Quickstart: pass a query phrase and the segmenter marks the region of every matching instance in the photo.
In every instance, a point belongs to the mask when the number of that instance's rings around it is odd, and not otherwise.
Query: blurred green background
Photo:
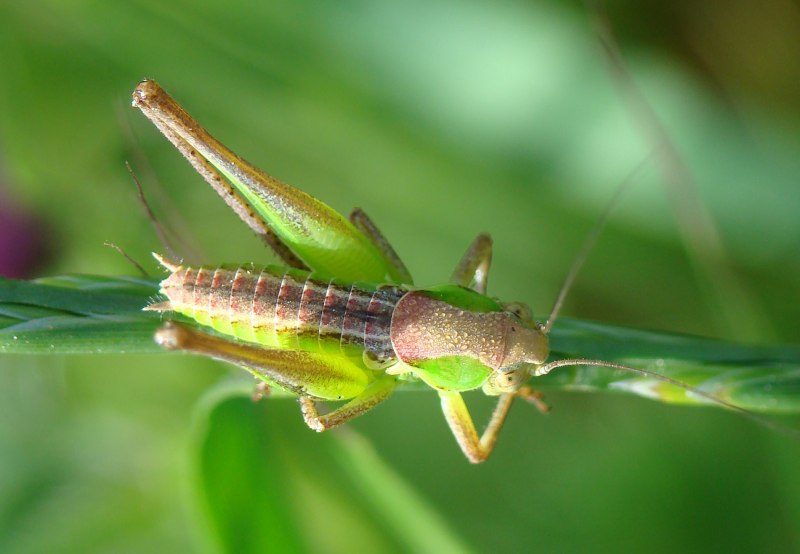
[[[443,282],[476,232],[489,231],[496,241],[490,292],[504,299],[525,299],[544,318],[576,251],[615,189],[654,148],[624,91],[616,85],[586,8],[578,2],[267,2],[0,2],[0,195],[4,215],[26,213],[25,228],[51,251],[34,275],[69,273],[136,274],[132,266],[102,242],[115,242],[156,273],[148,252],[160,248],[123,164],[132,162],[161,218],[179,213],[207,262],[272,261],[267,252],[128,100],[139,79],[155,78],[213,133],[255,164],[347,213],[355,204],[365,209],[392,241],[421,286]],[[457,448],[430,392],[400,394],[335,437],[317,436],[303,427],[293,400],[252,403],[244,396],[220,392],[220,380],[240,391],[251,387],[235,370],[209,361],[179,356],[0,357],[0,552],[289,551],[472,549],[476,551],[799,551],[800,547],[800,444],[723,410],[677,408],[617,395],[549,394],[553,412],[545,418],[524,404],[515,408],[489,463],[470,467]],[[659,165],[652,162],[613,217],[568,300],[564,314],[606,322],[765,343],[798,342],[800,258],[800,12],[794,3],[734,1],[656,5],[612,1],[606,9],[632,77],[645,94],[697,182],[697,201],[717,225],[737,287],[719,284],[687,254]]]

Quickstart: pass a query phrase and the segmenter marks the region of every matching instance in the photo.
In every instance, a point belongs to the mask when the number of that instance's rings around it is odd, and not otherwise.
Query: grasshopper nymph
[[[395,387],[409,380],[423,381],[438,392],[445,417],[465,456],[475,464],[488,458],[514,398],[519,396],[537,403],[538,396],[526,384],[530,378],[564,365],[600,365],[655,375],[650,372],[599,360],[560,360],[548,364],[548,332],[555,318],[555,309],[545,326],[534,321],[526,305],[502,302],[485,295],[493,245],[487,235],[479,235],[468,249],[450,278],[450,283],[426,289],[414,288],[411,276],[391,246],[368,217],[357,209],[346,219],[316,198],[278,181],[236,155],[209,134],[153,81],[142,81],[133,92],[133,104],[145,114],[252,229],[277,253],[285,265],[189,267],[157,255],[158,261],[171,273],[160,285],[166,301],[147,306],[147,310],[177,312],[195,321],[200,327],[169,322],[158,331],[155,339],[166,348],[202,354],[243,366],[260,380],[298,393],[305,423],[313,430],[325,431],[368,411],[389,397]],[[499,398],[486,430],[480,436],[460,393],[478,388]],[[346,401],[342,406],[325,415],[317,414],[316,400]],[[654,376],[682,386],[666,377]],[[735,409],[722,400],[709,398]]]

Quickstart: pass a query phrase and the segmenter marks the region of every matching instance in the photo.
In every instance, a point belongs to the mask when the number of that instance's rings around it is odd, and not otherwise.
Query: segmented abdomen
[[[397,303],[407,291],[399,287],[346,283],[334,280],[321,279],[309,272],[272,266],[263,267],[241,266],[236,268],[224,267],[179,267],[161,283],[161,292],[169,298],[170,308],[218,331],[245,340],[269,346],[314,351],[341,351],[351,355],[354,348],[366,352],[368,359],[377,366],[389,363],[395,358],[389,334],[392,314]]]

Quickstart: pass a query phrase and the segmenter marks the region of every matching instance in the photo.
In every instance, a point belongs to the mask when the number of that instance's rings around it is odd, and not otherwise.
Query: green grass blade
[[[792,345],[763,346],[734,343],[699,337],[626,328],[565,318],[559,321],[559,328],[552,331],[551,342],[554,354],[561,358],[589,358],[611,361],[653,371],[699,389],[704,392],[750,410],[780,413],[800,413],[800,346]],[[632,393],[668,403],[693,404],[710,404],[708,400],[662,381],[628,372],[596,367],[567,367],[535,380],[536,387],[588,391],[605,390]]]
[[[439,515],[411,492],[408,486],[349,430],[315,435],[304,427],[294,402],[253,402],[248,391],[226,386],[209,392],[198,410],[195,433],[195,491],[200,501],[200,526],[207,532],[209,541],[223,552],[401,552],[410,550],[424,552],[464,552],[465,548]]]
[[[621,363],[654,371],[690,385],[749,410],[782,413],[800,413],[800,345],[765,346],[726,342],[712,339],[626,328],[563,318],[551,335],[553,355],[562,358],[593,358]],[[156,280],[119,277],[64,276],[30,281],[0,279],[0,353],[152,353],[161,351],[151,339],[161,320],[159,315],[141,311],[157,294]],[[636,394],[667,403],[708,404],[707,400],[660,381],[627,372],[593,367],[566,367],[532,381],[536,388],[589,391],[610,391]]]
[[[441,514],[435,511],[417,495],[416,491],[382,461],[370,443],[357,434],[352,432],[342,435],[340,440],[335,443],[333,453],[339,464],[349,478],[349,483],[364,501],[372,512],[380,516],[387,528],[404,546],[404,550],[411,552],[425,552],[452,553],[469,551],[466,544],[446,525]]]
[[[143,353],[160,351],[151,338],[160,321],[159,315],[141,311],[158,292],[156,280],[86,276],[64,276],[30,281],[0,279],[0,353],[53,353],[64,354],[87,353]]]

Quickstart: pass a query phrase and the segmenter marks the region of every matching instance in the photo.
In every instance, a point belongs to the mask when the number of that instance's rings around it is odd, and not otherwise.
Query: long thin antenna
[[[105,240],[104,245],[114,249],[124,257],[141,272],[144,277],[149,277],[149,275],[145,269],[131,256],[123,249],[119,246],[114,243]]]
[[[190,228],[185,219],[177,209],[161,183],[148,158],[143,152],[132,126],[125,104],[120,103],[116,105],[118,124],[122,131],[128,147],[129,154],[133,161],[129,164],[137,166],[137,173],[140,177],[140,181],[151,183],[148,192],[153,200],[154,205],[160,207],[160,219],[162,226],[172,239],[176,250],[183,253],[182,259],[193,260],[204,260],[201,249],[194,238]]]
[[[653,156],[652,152],[624,179],[617,189],[601,215],[592,228],[583,243],[577,255],[564,280],[552,309],[543,330],[545,334],[549,333],[576,278],[583,266],[590,252],[597,242],[600,235],[607,223],[613,210],[618,204],[627,188],[646,166]]]
[[[782,425],[752,412],[735,404],[680,381],[654,371],[602,360],[584,359],[561,359],[536,367],[531,373],[536,377],[546,375],[554,369],[567,366],[592,366],[623,370],[652,378],[672,385],[717,404],[737,412],[758,423],[792,437],[800,441],[800,430]]]
[[[137,189],[138,198],[145,210],[162,245],[170,258],[176,259],[177,257],[175,250],[164,229],[156,217],[144,195],[143,188],[137,176],[130,165],[126,160],[125,165],[135,184]]]
[[[702,299],[707,302],[718,323],[741,338],[750,338],[774,333],[771,322],[765,316],[746,283],[732,268],[728,251],[713,219],[699,194],[695,177],[648,99],[638,86],[630,72],[619,48],[609,19],[601,1],[590,2],[598,39],[608,62],[611,75],[619,85],[625,104],[645,139],[649,141],[654,149],[655,157],[664,179],[665,189],[676,216],[681,238],[703,292]]]

